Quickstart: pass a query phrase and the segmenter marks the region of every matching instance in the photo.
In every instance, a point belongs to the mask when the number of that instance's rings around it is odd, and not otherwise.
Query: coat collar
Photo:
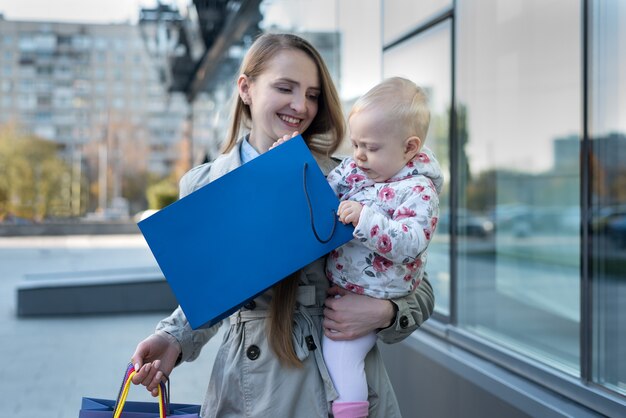
[[[217,179],[242,165],[240,150],[243,140],[243,138],[238,140],[234,147],[228,152],[217,157],[211,164],[211,169],[209,175],[209,181],[211,182]]]

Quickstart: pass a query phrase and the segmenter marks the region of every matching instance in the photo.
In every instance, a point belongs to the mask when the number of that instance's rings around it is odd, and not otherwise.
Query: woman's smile
[[[298,128],[303,119],[298,118],[291,116],[279,113],[278,116],[281,120],[291,128]]]

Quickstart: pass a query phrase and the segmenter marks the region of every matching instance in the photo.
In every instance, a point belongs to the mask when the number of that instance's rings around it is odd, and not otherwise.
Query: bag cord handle
[[[331,210],[333,219],[333,226],[329,236],[327,239],[322,239],[318,234],[315,227],[313,210],[307,187],[306,172],[308,165],[305,161],[303,171],[303,186],[310,214],[311,223],[311,227],[314,234],[316,238],[320,243],[324,244],[329,242],[332,238],[336,227],[337,221],[336,211],[333,209]]]
[[[132,378],[136,373],[133,364],[129,363],[126,370],[115,405],[114,410],[113,418],[120,418],[130,387]],[[159,409],[159,418],[166,418],[166,416],[170,411],[169,388],[169,379],[166,375],[167,388],[164,382],[160,382],[158,387]]]

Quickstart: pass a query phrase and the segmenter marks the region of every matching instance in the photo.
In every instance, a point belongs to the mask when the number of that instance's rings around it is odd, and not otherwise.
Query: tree
[[[0,219],[4,219],[9,214],[30,219],[41,220],[50,216],[67,216],[69,212],[69,184],[71,177],[70,167],[61,159],[58,153],[58,147],[56,143],[20,133],[15,127],[8,125],[0,127]]]
[[[161,209],[174,202],[178,199],[178,190],[177,185],[170,176],[148,187],[146,194],[150,210],[151,209]]]

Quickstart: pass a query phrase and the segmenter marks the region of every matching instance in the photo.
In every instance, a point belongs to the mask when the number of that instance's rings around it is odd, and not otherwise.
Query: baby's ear
[[[422,142],[420,138],[416,136],[411,136],[405,140],[405,153],[411,156],[411,158],[418,153],[421,148],[421,146]]]

